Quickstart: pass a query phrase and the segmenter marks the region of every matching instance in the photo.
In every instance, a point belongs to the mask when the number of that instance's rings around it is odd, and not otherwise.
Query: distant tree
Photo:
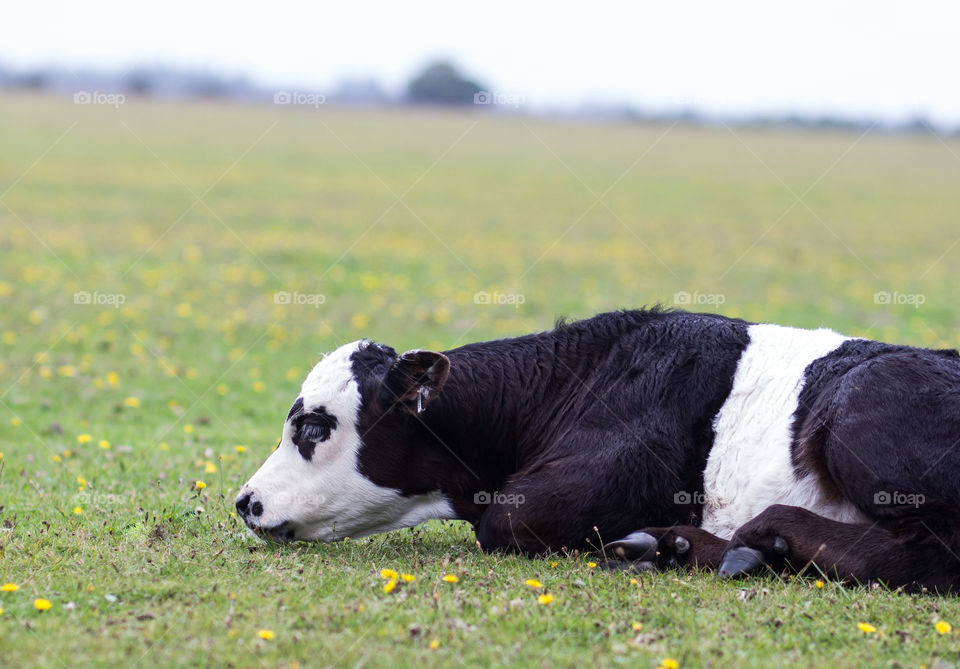
[[[437,62],[429,65],[408,83],[408,98],[415,103],[449,105],[465,105],[474,103],[474,95],[484,89],[477,83],[465,77],[449,62]]]

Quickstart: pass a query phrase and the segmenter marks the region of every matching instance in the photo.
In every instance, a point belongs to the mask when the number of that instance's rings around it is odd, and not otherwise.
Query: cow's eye
[[[309,413],[303,414],[297,422],[296,430],[293,439],[302,457],[307,460],[311,460],[316,444],[329,439],[338,422],[335,416],[326,411],[324,407],[319,407]]]

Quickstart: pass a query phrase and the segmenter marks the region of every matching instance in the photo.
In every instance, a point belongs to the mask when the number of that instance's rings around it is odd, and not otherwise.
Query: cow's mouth
[[[277,525],[270,527],[257,526],[249,523],[247,525],[256,535],[269,541],[280,543],[286,543],[294,540],[296,532],[293,524],[289,521],[285,521]]]

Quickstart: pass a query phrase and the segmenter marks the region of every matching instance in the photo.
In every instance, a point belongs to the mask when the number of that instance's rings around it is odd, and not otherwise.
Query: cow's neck
[[[584,384],[591,387],[590,362],[558,345],[556,333],[551,333],[511,340],[473,345],[446,352],[451,362],[450,375],[443,389],[422,416],[439,459],[445,460],[444,491],[451,500],[459,517],[475,521],[484,508],[474,503],[477,492],[494,493],[501,491],[511,477],[521,472],[556,436],[581,408],[576,404],[593,391],[583,392]]]

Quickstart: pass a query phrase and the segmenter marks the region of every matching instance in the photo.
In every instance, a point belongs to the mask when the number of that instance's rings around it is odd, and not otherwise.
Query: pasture
[[[234,494],[270,452],[301,381],[320,353],[363,336],[398,348],[444,348],[552,327],[555,318],[656,303],[933,347],[960,347],[956,278],[960,272],[960,142],[927,134],[895,135],[521,119],[481,113],[159,103],[131,100],[118,108],[42,98],[0,97],[0,582],[19,586],[0,592],[0,664],[11,667],[114,666],[480,666],[496,664],[674,666],[950,666],[960,660],[960,637],[937,622],[960,624],[960,600],[819,583],[817,574],[720,582],[711,574],[676,572],[631,577],[591,567],[593,556],[512,557],[481,554],[467,524],[433,522],[411,530],[328,545],[267,545],[254,539],[233,514]],[[382,569],[413,575],[386,593]]]

